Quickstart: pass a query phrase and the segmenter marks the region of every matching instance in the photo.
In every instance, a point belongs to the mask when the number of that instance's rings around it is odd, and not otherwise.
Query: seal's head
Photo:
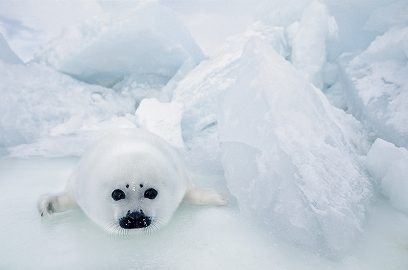
[[[79,194],[77,199],[78,203],[84,212],[95,222],[109,231],[121,234],[126,234],[157,229],[168,222],[178,207],[183,198],[186,191],[186,180],[181,169],[170,156],[161,149],[145,143],[140,143],[111,149],[109,155],[94,156],[88,159],[94,161],[94,164],[84,163],[85,168],[81,178],[86,178],[76,185],[79,190],[74,193]]]

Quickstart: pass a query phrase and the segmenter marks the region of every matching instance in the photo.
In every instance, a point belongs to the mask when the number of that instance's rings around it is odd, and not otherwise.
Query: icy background
[[[0,185],[2,190],[0,216],[0,269],[338,269],[408,269],[408,2],[387,0],[338,1],[330,0],[203,0],[119,1],[87,0],[62,1],[1,0],[0,7]],[[60,190],[86,148],[108,129],[141,127],[161,136],[177,148],[186,159],[197,185],[217,188],[229,197],[230,205],[222,208],[207,208],[182,205],[168,226],[155,234],[126,239],[109,235],[99,229],[77,209],[42,221],[36,210],[36,201],[41,194]]]

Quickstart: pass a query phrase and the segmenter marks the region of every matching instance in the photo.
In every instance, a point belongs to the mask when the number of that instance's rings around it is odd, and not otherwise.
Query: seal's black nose
[[[119,226],[125,229],[144,228],[147,227],[151,224],[151,220],[150,218],[146,216],[141,212],[136,211],[131,213],[129,211],[128,214],[124,217],[122,217],[119,221]]]

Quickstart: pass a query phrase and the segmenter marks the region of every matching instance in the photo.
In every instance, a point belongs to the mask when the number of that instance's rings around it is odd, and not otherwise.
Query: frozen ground
[[[232,205],[225,208],[209,208],[182,206],[169,225],[159,232],[149,235],[127,239],[110,236],[93,224],[79,211],[75,210],[56,216],[49,220],[42,220],[36,211],[35,204],[39,195],[52,190],[60,190],[78,159],[47,159],[33,158],[31,159],[0,159],[0,185],[2,192],[8,194],[0,199],[2,210],[0,216],[2,223],[0,230],[0,269],[178,269],[332,269],[357,269],[361,270],[390,269],[405,269],[408,264],[408,217],[390,207],[387,203],[380,200],[374,207],[370,218],[367,222],[366,229],[349,253],[341,259],[332,260],[319,256],[315,253],[305,251],[300,247],[285,244],[241,216],[236,206]]]
[[[57,1],[47,0],[40,6],[34,0],[0,1],[0,187],[2,191],[0,213],[0,269],[244,269],[408,269],[408,68],[408,2],[403,0],[362,0],[356,1],[316,0],[268,0],[176,1],[168,0],[120,1],[90,0]],[[184,155],[198,185],[216,188],[229,196],[231,204],[223,208],[203,208],[183,205],[168,226],[150,235],[128,238],[109,235],[94,225],[77,209],[42,221],[35,209],[39,195],[60,189],[86,148],[107,130],[124,128],[140,127],[162,136]]]

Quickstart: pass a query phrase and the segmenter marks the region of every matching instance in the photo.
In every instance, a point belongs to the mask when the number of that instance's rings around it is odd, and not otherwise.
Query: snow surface
[[[285,269],[366,270],[405,269],[408,264],[407,251],[408,227],[408,217],[381,203],[373,209],[373,213],[362,236],[348,255],[338,260],[327,259],[316,254],[280,241],[242,217],[236,207],[220,208],[195,207],[184,205],[176,213],[169,225],[156,233],[135,238],[123,238],[109,235],[94,224],[79,210],[73,210],[47,220],[41,219],[36,210],[36,201],[41,194],[52,191],[60,190],[76,164],[77,159],[0,159],[0,186],[2,191],[8,194],[18,195],[18,201],[8,196],[1,196],[0,201],[2,208],[0,215],[2,225],[0,229],[0,268],[5,269],[138,269],[254,269]]]
[[[156,0],[134,1],[57,1],[45,0],[41,6],[34,0],[0,1],[0,185],[4,193],[0,215],[0,244],[0,268],[77,269],[103,268],[134,269],[389,269],[404,270],[408,268],[407,156],[408,138],[408,100],[407,79],[408,39],[407,2],[399,0],[368,0],[350,1],[322,0],[188,1]],[[169,225],[155,234],[127,239],[108,235],[96,227],[79,211],[71,211],[42,221],[34,209],[39,195],[61,189],[78,159],[66,158],[81,155],[87,146],[107,130],[135,126],[145,128],[161,136],[177,147],[187,160],[195,183],[199,186],[215,188],[229,196],[230,205],[224,208],[206,208],[183,205]]]

